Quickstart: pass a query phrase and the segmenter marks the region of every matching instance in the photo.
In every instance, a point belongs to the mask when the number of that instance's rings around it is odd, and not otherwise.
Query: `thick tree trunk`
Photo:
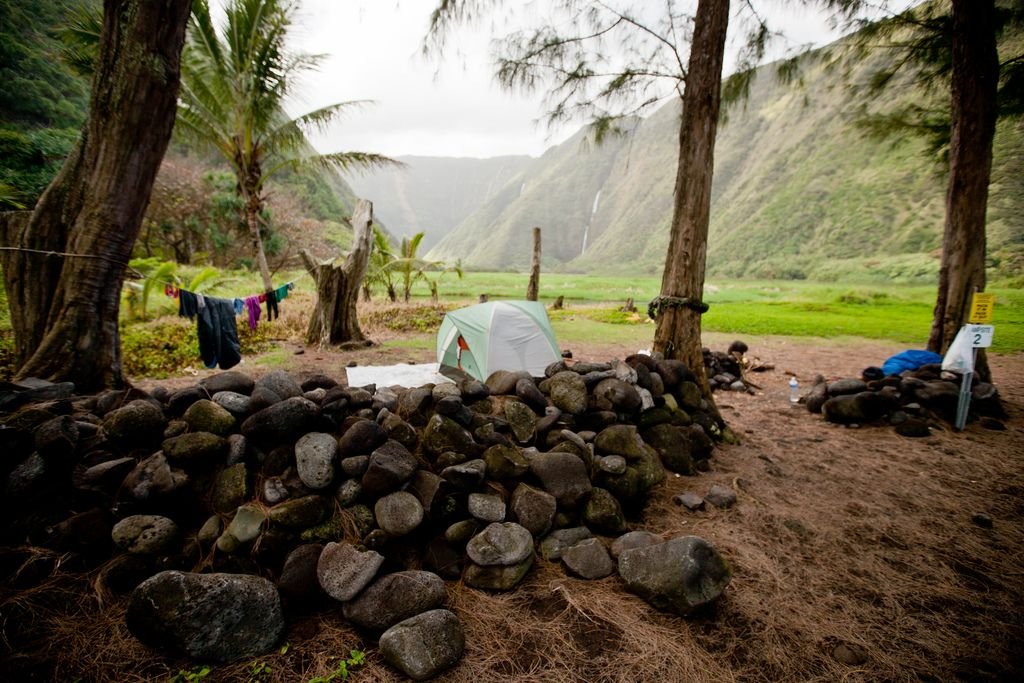
[[[352,249],[343,265],[337,265],[332,262],[317,264],[306,250],[301,252],[304,263],[317,285],[318,300],[307,331],[307,342],[321,346],[366,340],[359,326],[356,306],[360,289],[368,267],[372,236],[373,211],[371,201],[358,200],[351,221],[354,233]]]
[[[124,384],[117,325],[122,280],[174,122],[179,81],[180,58],[191,0],[105,0],[100,50],[91,93],[90,114],[80,140],[39,201],[29,220],[10,226],[5,237],[9,246],[77,255],[43,255],[31,252],[4,252],[3,264],[15,335],[19,379],[30,376],[74,381],[80,391]]]
[[[661,289],[661,301],[658,310],[654,349],[667,357],[684,361],[701,383],[704,394],[711,400],[711,394],[703,364],[700,309],[703,292],[713,166],[713,156],[720,105],[720,95],[725,42],[729,15],[729,0],[700,0],[696,12],[693,38],[683,98],[680,128],[678,164],[670,239]]]
[[[999,67],[995,33],[994,0],[953,0],[953,52],[951,98],[950,172],[946,200],[946,213],[938,291],[928,348],[937,353],[944,353],[967,318],[972,294],[985,289],[986,213],[992,158],[992,148],[997,112],[997,94]],[[980,378],[989,379],[989,372],[983,351],[979,353],[976,372]]]
[[[538,227],[533,227],[533,247],[531,272],[526,295],[527,301],[537,301],[539,293],[539,283],[541,264],[541,229]]]

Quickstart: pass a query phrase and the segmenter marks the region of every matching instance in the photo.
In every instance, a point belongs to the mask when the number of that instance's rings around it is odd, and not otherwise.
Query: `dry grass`
[[[685,618],[659,613],[623,590],[617,577],[591,582],[566,577],[559,565],[539,560],[517,591],[493,595],[450,582],[448,603],[464,623],[468,644],[461,664],[438,679],[455,683],[498,681],[574,682],[679,681],[698,683],[737,681],[1018,681],[1024,671],[1024,467],[1024,358],[996,357],[993,364],[1010,414],[1007,432],[988,432],[972,425],[964,434],[944,432],[920,441],[901,438],[887,428],[843,429],[826,426],[818,417],[784,407],[787,363],[815,369],[804,348],[764,352],[781,370],[762,377],[766,395],[719,397],[725,416],[745,443],[716,451],[713,473],[670,479],[652,497],[643,520],[632,525],[664,535],[696,534],[711,540],[734,567],[734,579],[723,600],[711,610]],[[101,606],[90,584],[95,573],[78,572],[65,558],[35,550],[23,572],[6,584],[0,604],[5,648],[0,677],[9,680],[160,681],[196,663],[165,659],[133,641],[123,625],[123,600]],[[350,681],[401,681],[383,662],[372,642],[346,625],[337,607],[326,606],[317,614],[291,617],[287,652],[214,668],[207,681],[248,681],[254,660],[271,666],[270,674],[258,680],[292,682],[330,673],[351,648],[365,649],[369,656]],[[672,496],[685,490],[705,491],[715,482],[736,488],[740,499],[733,509],[690,513],[672,504]],[[863,651],[863,663],[852,665],[837,661],[832,652],[840,642]],[[841,363],[862,367],[871,364],[846,347]],[[986,530],[970,521],[977,511],[992,516],[995,526]]]

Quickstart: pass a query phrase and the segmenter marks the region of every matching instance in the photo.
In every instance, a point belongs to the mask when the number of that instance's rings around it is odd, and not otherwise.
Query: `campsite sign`
[[[995,295],[981,292],[974,292],[969,317],[969,323],[984,324],[992,323],[995,300]]]
[[[994,332],[994,325],[981,325],[973,324],[967,326],[967,332],[970,339],[972,348],[987,348],[991,346]]]

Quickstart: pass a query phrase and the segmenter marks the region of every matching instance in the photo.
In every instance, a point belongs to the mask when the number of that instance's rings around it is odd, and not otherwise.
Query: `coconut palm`
[[[340,102],[291,118],[283,107],[298,74],[316,68],[322,56],[286,51],[285,44],[296,6],[287,0],[229,0],[225,9],[225,21],[219,32],[213,23],[208,0],[195,0],[182,66],[182,84],[178,114],[179,130],[198,142],[218,151],[233,171],[243,206],[242,212],[265,288],[273,288],[261,238],[267,180],[282,169],[312,166],[342,170],[371,167],[395,162],[385,157],[364,152],[316,153],[307,141],[306,133],[329,125],[345,110],[362,102]]]
[[[376,224],[373,228],[373,240],[367,273],[363,279],[363,294],[366,301],[371,300],[373,286],[379,286],[384,288],[390,301],[393,302],[397,301],[397,293],[394,278],[394,273],[390,265],[396,258],[387,236]]]

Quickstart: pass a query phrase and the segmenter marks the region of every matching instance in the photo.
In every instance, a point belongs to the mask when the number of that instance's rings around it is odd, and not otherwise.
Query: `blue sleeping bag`
[[[914,370],[929,364],[941,364],[943,359],[941,355],[925,350],[906,350],[887,359],[882,365],[882,369],[886,376],[897,375],[908,370]]]

